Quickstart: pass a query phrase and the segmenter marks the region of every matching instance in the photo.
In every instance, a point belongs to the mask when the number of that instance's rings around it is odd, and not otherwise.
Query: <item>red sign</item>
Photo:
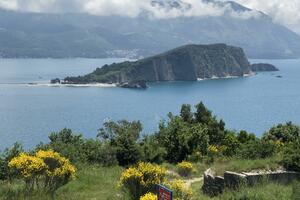
[[[163,186],[159,185],[158,188],[159,186],[158,195],[158,200],[172,200],[172,191]]]

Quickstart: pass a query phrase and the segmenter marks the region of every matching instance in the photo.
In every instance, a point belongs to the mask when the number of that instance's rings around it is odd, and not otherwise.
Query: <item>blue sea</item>
[[[150,134],[158,130],[158,123],[166,117],[168,112],[179,113],[181,104],[186,103],[194,105],[202,100],[219,119],[224,119],[227,128],[235,130],[246,130],[260,136],[275,124],[290,121],[300,124],[300,60],[251,60],[251,62],[267,62],[275,65],[281,70],[277,72],[264,72],[251,77],[241,78],[207,80],[195,82],[174,82],[152,83],[147,90],[138,90],[107,87],[51,87],[44,83],[48,83],[51,78],[62,78],[66,76],[81,75],[92,72],[95,68],[110,63],[123,61],[125,59],[76,59],[0,59],[0,150],[10,146],[16,141],[20,142],[27,148],[32,148],[40,142],[47,142],[49,134],[54,131],[58,131],[66,127],[89,138],[95,138],[98,130],[106,120],[119,120],[123,119],[134,120],[140,120],[143,124],[143,134]],[[37,85],[29,85],[25,83],[40,83]]]

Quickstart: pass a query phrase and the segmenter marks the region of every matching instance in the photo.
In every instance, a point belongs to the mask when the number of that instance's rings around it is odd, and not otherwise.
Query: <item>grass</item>
[[[210,166],[213,171],[218,175],[223,175],[225,171],[246,172],[248,172],[254,170],[262,170],[260,169],[269,170],[275,170],[281,168],[281,165],[279,164],[280,158],[278,157],[270,157],[272,158],[260,159],[251,160],[231,159],[220,159],[215,161],[213,165]]]
[[[61,188],[55,193],[54,199],[60,200],[86,200],[84,199],[93,200],[126,200],[130,199],[122,195],[122,193],[117,186],[121,173],[123,169],[120,167],[105,168],[96,166],[81,166],[82,169],[78,171],[77,178]],[[12,184],[6,183],[0,184],[0,199],[7,200],[47,200],[53,199],[51,196],[46,194],[42,191],[33,193],[28,197],[23,190],[23,183],[19,181]]]
[[[96,166],[90,166],[84,165],[79,167],[77,174],[77,178],[59,189],[54,195],[54,199],[59,200],[129,200],[117,186],[123,169],[122,167],[113,167],[107,168]],[[187,179],[198,177],[202,177],[205,170],[211,168],[219,175],[223,175],[225,170],[238,172],[255,170],[256,169],[277,169],[281,166],[278,163],[279,157],[272,157],[274,158],[251,160],[225,159],[218,159],[211,165],[200,163],[192,163],[197,171],[187,178],[179,177],[170,174],[167,178],[172,179],[176,178]],[[281,185],[270,183],[251,188],[244,188],[238,191],[227,191],[222,195],[211,200],[218,199],[268,199],[290,199],[293,192],[293,187],[290,185]],[[23,189],[24,187],[24,182],[16,180],[11,184],[6,182],[0,183],[0,199],[7,200],[52,200],[53,198],[42,191],[35,192],[27,196]],[[204,199],[212,199],[202,194],[201,190],[202,182],[197,182],[192,185],[193,193],[194,195],[193,200]],[[165,164],[162,165],[169,170],[174,172],[178,172],[175,164]],[[300,185],[297,190],[294,191],[300,191]]]
[[[296,183],[288,185],[283,185],[275,183],[266,183],[260,184],[254,187],[245,187],[235,191],[233,190],[227,190],[222,194],[216,197],[212,198],[209,197],[203,194],[201,190],[202,182],[199,182],[192,185],[192,188],[194,192],[193,195],[193,200],[299,200],[300,198],[300,183]]]

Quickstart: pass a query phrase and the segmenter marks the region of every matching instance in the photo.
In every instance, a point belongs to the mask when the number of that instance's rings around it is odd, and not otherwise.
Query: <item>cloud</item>
[[[300,33],[300,0],[236,0],[236,2],[240,3],[250,8],[262,11],[264,12],[273,18],[274,22],[282,24],[286,26],[299,33]]]
[[[17,11],[57,13],[58,12],[83,12],[98,15],[117,15],[135,17],[139,15],[140,13],[145,12],[155,18],[173,18],[183,16],[189,17],[192,16],[219,16],[225,13],[233,13],[233,16],[238,17],[252,17],[253,13],[242,13],[244,14],[234,12],[229,6],[222,6],[212,3],[204,2],[200,0],[177,0],[177,3],[171,0],[161,0],[154,3],[150,0],[0,0],[0,7]]]

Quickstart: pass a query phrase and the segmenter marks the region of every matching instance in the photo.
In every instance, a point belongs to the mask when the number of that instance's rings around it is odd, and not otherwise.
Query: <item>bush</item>
[[[156,195],[152,193],[147,193],[141,197],[140,200],[157,200],[157,195]]]
[[[110,143],[111,146],[115,147],[116,151],[116,155],[119,165],[124,166],[135,164],[141,160],[142,154],[140,146],[137,142],[139,138],[140,133],[142,130],[142,124],[138,121],[129,122],[125,120],[121,121],[115,122],[112,121],[104,123],[104,127],[99,130],[98,136],[102,142],[103,141]]]
[[[241,146],[238,151],[237,154],[238,157],[244,159],[254,159],[272,157],[276,152],[276,144],[273,142],[266,141],[260,140],[255,140],[257,141],[250,142]]]
[[[65,184],[74,176],[75,172],[75,167],[65,158],[60,156],[58,153],[51,150],[47,151],[39,150],[35,155],[31,155],[27,153],[22,153],[18,156],[12,159],[8,164],[9,168],[17,173],[19,177],[23,179],[25,182],[26,191],[31,191],[35,189],[35,187],[39,190],[39,181],[43,181],[44,189],[50,192],[54,192],[56,190],[61,186]]]
[[[222,142],[221,149],[221,153],[225,156],[231,157],[231,156],[235,155],[237,151],[240,146],[240,143],[234,132],[226,132],[226,134]]]
[[[116,149],[108,143],[106,142],[101,142],[97,140],[95,140],[89,139],[91,140],[88,140],[84,143],[83,148],[84,154],[86,155],[86,159],[88,162],[89,163],[94,164],[98,164],[105,167],[113,166],[118,164],[117,158],[116,155]]]
[[[20,155],[12,159],[8,164],[9,167],[14,171],[25,181],[26,185],[26,189],[27,191],[31,191],[34,189],[35,185],[38,186],[38,179],[45,171],[47,166],[46,165],[42,159],[35,156],[32,156],[26,153],[21,153]]]
[[[190,176],[192,173],[194,169],[194,168],[192,164],[193,163],[188,162],[184,162],[186,161],[179,163],[177,164],[177,168],[179,175],[186,177]]]
[[[166,152],[165,148],[161,147],[156,139],[153,135],[149,136],[145,136],[141,143],[142,159],[143,162],[147,162],[161,164],[164,160],[165,154],[166,156]]]
[[[39,144],[36,149],[37,151],[40,150],[47,150],[52,149],[56,152],[60,153],[63,156],[67,158],[72,162],[86,162],[86,155],[84,154],[83,147],[85,141],[82,136],[83,135],[77,135],[73,133],[71,129],[66,128],[58,132],[54,132],[49,135],[50,143],[48,144]]]
[[[19,155],[23,150],[22,145],[18,144],[20,143],[15,143],[12,148],[7,148],[1,156],[0,154],[0,180],[5,180],[14,178],[17,174],[14,173],[9,170],[8,165],[9,161],[13,158]]]
[[[165,159],[169,162],[173,163],[177,163],[187,159],[189,155],[196,151],[200,151],[201,153],[205,154],[207,149],[208,143],[208,138],[207,129],[204,125],[198,124],[190,124],[183,121],[181,117],[169,115],[169,121],[166,125],[163,121],[160,125],[159,130],[160,131],[156,134],[159,144],[166,149],[166,154]]]
[[[299,140],[290,144],[284,148],[283,158],[282,163],[284,167],[288,170],[291,170],[300,172],[300,140]]]
[[[182,180],[176,179],[170,182],[165,183],[166,186],[172,190],[173,194],[173,198],[176,200],[191,200],[192,198],[192,190],[186,187],[184,182]]]
[[[293,142],[296,140],[298,140],[300,137],[300,127],[296,125],[295,125],[291,122],[289,122],[285,124],[280,124],[271,128],[268,132],[264,134],[263,139],[268,141],[269,140],[276,141],[280,141],[284,143]]]
[[[120,181],[120,185],[127,191],[128,191],[131,196],[133,200],[136,200],[140,198],[140,197],[148,192],[154,192],[155,194],[156,189],[156,185],[162,183],[166,174],[166,170],[158,165],[149,163],[140,163],[135,167],[131,167],[124,171],[121,176]]]

